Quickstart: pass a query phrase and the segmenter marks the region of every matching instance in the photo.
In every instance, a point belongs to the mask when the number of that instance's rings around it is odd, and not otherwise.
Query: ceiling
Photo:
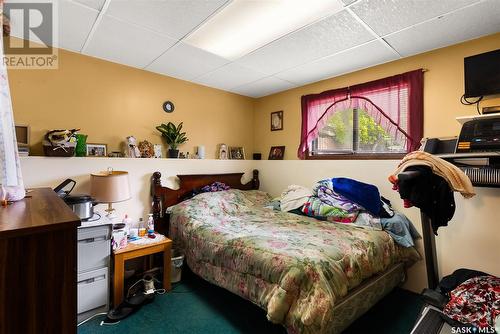
[[[500,31],[500,0],[340,0],[343,7],[341,11],[315,22],[273,41],[242,57],[231,61],[185,43],[186,37],[232,1],[229,0],[59,0],[59,36],[58,47],[83,54],[252,97],[260,97],[331,77],[486,35]]]

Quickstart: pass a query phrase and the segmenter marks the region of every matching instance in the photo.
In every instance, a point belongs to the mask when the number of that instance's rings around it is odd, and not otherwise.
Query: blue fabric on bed
[[[400,213],[395,213],[394,217],[388,218],[381,218],[380,222],[383,229],[391,235],[395,242],[399,244],[404,247],[414,247],[414,239],[418,239],[422,238],[410,220],[404,215]]]
[[[373,215],[378,216],[380,212],[381,208],[381,204],[380,195],[377,187],[376,186],[348,178],[332,178],[332,182],[334,190],[338,193],[342,195],[352,201],[362,206]]]

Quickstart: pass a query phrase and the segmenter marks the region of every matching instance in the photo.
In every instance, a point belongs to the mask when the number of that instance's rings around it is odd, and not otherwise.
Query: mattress
[[[340,326],[335,321],[336,311],[335,306],[343,300],[347,294],[369,278],[381,273],[398,263],[415,261],[421,258],[414,248],[399,247],[386,232],[363,229],[352,225],[319,221],[313,218],[273,210],[265,207],[271,198],[266,192],[231,190],[213,193],[200,194],[173,207],[171,211],[171,236],[175,247],[185,254],[187,263],[193,272],[210,282],[226,289],[256,304],[267,311],[267,318],[286,327],[289,333],[330,333]]]

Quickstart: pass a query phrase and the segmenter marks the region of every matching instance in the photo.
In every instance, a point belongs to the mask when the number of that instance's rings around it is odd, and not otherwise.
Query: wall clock
[[[175,108],[173,102],[169,101],[167,101],[163,103],[163,110],[168,113],[172,113],[173,112]]]

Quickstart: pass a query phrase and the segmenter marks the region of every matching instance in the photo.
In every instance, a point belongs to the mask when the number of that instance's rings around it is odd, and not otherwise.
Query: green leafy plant
[[[176,150],[179,145],[183,144],[188,141],[188,139],[185,132],[181,132],[183,126],[182,122],[177,126],[171,122],[166,123],[168,124],[162,124],[155,127],[161,134],[164,139],[169,146],[171,150]]]

